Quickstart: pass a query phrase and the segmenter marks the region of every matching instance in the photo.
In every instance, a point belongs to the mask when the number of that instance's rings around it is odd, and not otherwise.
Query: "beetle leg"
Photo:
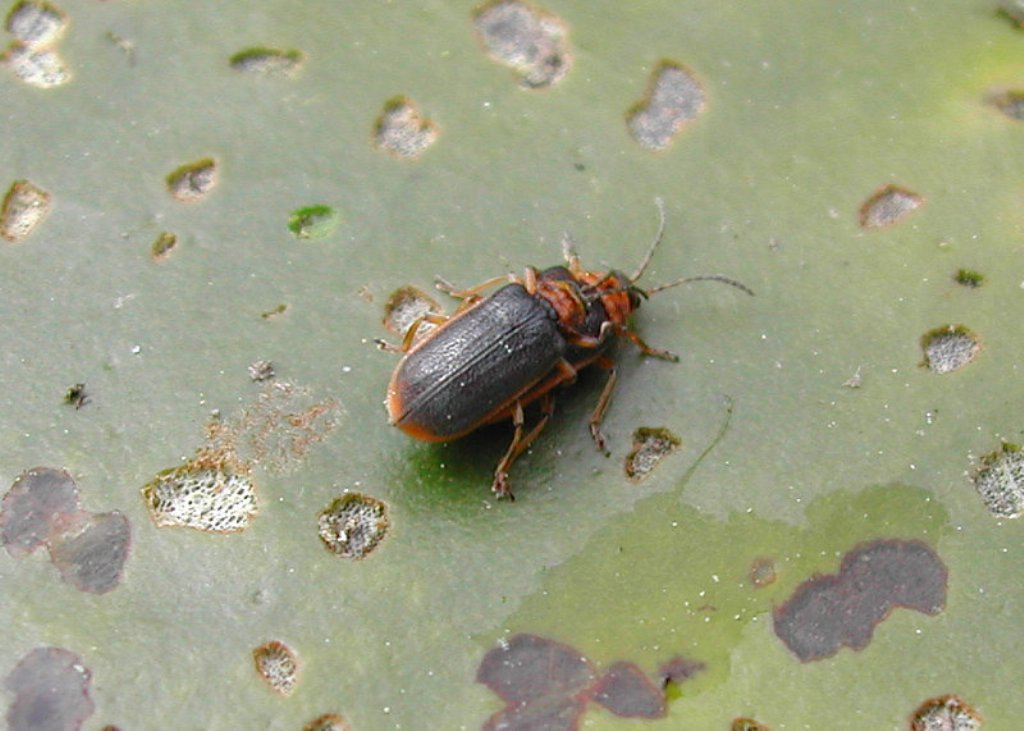
[[[560,373],[562,377],[558,379],[557,384],[571,384],[575,382],[579,371],[574,367],[565,358],[561,358],[556,364],[556,368]]]
[[[507,497],[511,500],[515,500],[508,483],[508,471],[515,459],[527,449],[545,427],[553,412],[553,401],[549,394],[545,394],[541,401],[541,418],[524,437],[523,428],[525,420],[521,403],[516,401],[512,414],[513,422],[515,430],[513,440],[501,461],[496,468],[492,485],[492,490],[498,498]]]
[[[436,325],[444,324],[448,318],[438,313],[426,313],[413,321],[406,331],[401,344],[397,346],[378,338],[373,341],[380,349],[390,352],[405,353],[411,348],[416,334],[421,325],[425,322]]]
[[[481,292],[496,285],[510,280],[514,281],[514,277],[510,277],[510,275],[504,275],[493,277],[473,287],[466,289],[460,289],[451,283],[439,276],[435,276],[435,284],[436,288],[455,298],[464,299],[475,297]]]
[[[570,234],[567,232],[563,234],[561,242],[563,256],[568,266],[569,270],[576,278],[582,270],[578,255],[575,250],[573,241]]]
[[[675,354],[667,350],[657,349],[650,346],[646,343],[633,331],[624,327],[619,329],[619,332],[633,342],[636,346],[643,354],[661,359],[675,362],[679,362],[679,357]]]
[[[537,288],[538,271],[532,267],[527,267],[524,272],[524,277],[522,281],[522,285],[530,295],[536,294]]]
[[[606,457],[610,456],[610,452],[606,447],[606,442],[600,428],[611,399],[612,394],[617,381],[617,370],[612,361],[603,357],[597,360],[596,364],[609,371],[608,379],[591,416],[589,422],[591,435],[597,447]]]
[[[570,345],[587,348],[597,348],[604,344],[609,333],[615,329],[615,325],[610,321],[603,322],[598,336],[593,336],[576,333],[566,335],[566,338]]]

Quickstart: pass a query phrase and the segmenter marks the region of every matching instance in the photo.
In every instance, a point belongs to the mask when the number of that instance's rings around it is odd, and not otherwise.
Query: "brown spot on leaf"
[[[769,558],[757,558],[752,562],[750,570],[750,578],[755,588],[762,588],[771,584],[776,580],[775,564],[773,559]]]

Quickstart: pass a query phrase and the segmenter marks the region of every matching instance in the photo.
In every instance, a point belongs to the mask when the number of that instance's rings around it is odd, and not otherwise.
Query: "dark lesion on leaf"
[[[487,686],[504,701],[505,707],[492,716],[483,726],[485,731],[512,728],[522,731],[571,731],[577,728],[588,704],[594,702],[618,717],[656,719],[666,716],[666,688],[670,682],[678,683],[703,669],[704,664],[677,657],[664,664],[659,675],[660,686],[632,662],[615,661],[602,673],[580,651],[566,644],[532,634],[517,634],[488,651],[478,667],[477,681]]]

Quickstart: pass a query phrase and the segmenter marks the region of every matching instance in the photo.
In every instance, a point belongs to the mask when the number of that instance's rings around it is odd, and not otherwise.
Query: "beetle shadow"
[[[428,502],[475,502],[481,497],[490,497],[490,487],[495,466],[501,458],[511,439],[513,432],[511,424],[501,423],[483,428],[457,440],[441,443],[410,443],[406,455],[406,483],[413,486],[417,497]]]
[[[511,420],[483,427],[459,439],[450,442],[414,445],[407,454],[407,484],[414,484],[417,498],[428,503],[479,504],[480,499],[495,499],[490,490],[496,467],[512,441],[514,432]],[[513,493],[519,497],[546,491],[553,475],[568,467],[573,452],[592,454],[604,461],[593,447],[587,424],[606,380],[606,374],[588,371],[581,372],[577,383],[555,392],[556,405],[551,420],[529,449],[516,460],[510,471],[510,480]],[[525,411],[525,428],[529,429],[541,417],[538,404],[530,404]]]

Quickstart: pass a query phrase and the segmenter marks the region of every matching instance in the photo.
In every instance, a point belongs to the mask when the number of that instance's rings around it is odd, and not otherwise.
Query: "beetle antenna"
[[[654,199],[659,212],[659,227],[656,235],[649,247],[637,269],[631,277],[630,281],[635,283],[643,274],[649,263],[656,249],[661,242],[666,226],[666,216],[664,202],[660,196]]]
[[[702,275],[686,277],[655,287],[645,290],[648,296],[656,293],[682,284],[699,281],[715,281],[724,283],[739,289],[754,297],[754,291],[745,285],[738,281],[724,276],[715,274],[716,275]]]

